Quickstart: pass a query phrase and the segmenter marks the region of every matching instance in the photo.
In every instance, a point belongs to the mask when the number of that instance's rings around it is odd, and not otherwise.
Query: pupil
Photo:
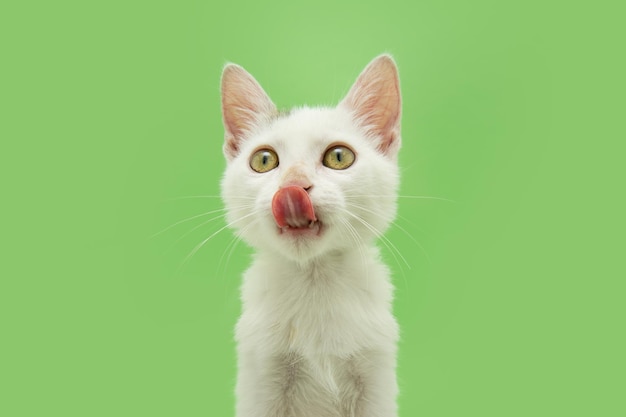
[[[269,158],[269,157],[268,153],[264,153],[262,159],[262,163],[263,165],[267,165]]]
[[[337,161],[340,162],[342,162],[342,154],[341,150],[337,149],[335,152]]]

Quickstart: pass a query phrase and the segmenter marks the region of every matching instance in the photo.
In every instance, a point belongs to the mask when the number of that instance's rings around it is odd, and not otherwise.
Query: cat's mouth
[[[299,235],[312,234],[316,236],[320,236],[322,229],[322,223],[316,219],[315,221],[311,221],[307,224],[303,225],[294,225],[288,224],[278,228],[280,234],[286,233],[295,235]]]
[[[280,233],[287,233],[299,235],[306,234],[310,234],[319,235],[322,229],[321,222],[317,219],[314,208],[308,193],[305,189],[299,186],[288,186],[280,189],[274,196],[272,202],[272,212]]]

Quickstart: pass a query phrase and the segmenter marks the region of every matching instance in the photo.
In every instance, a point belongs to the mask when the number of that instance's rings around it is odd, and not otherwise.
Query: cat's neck
[[[330,250],[314,256],[305,256],[294,258],[286,255],[278,251],[270,250],[258,251],[259,255],[263,257],[269,257],[278,260],[285,265],[291,267],[304,271],[308,271],[312,269],[317,269],[321,267],[329,267],[338,266],[350,261],[356,256],[361,256],[361,253],[369,253],[372,247],[368,246],[363,248],[346,248]]]
[[[256,253],[255,258],[255,265],[270,273],[272,281],[283,279],[299,281],[307,281],[314,280],[321,282],[327,279],[333,279],[339,275],[350,282],[353,278],[355,283],[372,274],[376,270],[382,266],[378,249],[375,245],[329,251],[314,257],[298,259],[293,259],[272,250],[263,250]]]
[[[377,309],[387,311],[392,298],[393,288],[390,281],[388,268],[380,261],[378,249],[372,246],[327,253],[323,256],[304,262],[286,258],[268,250],[259,251],[255,254],[252,266],[245,274],[242,289],[242,298],[245,310],[268,311],[283,317],[276,317],[277,322],[299,314],[309,318],[320,312],[334,311],[337,316],[349,316],[345,309],[363,308],[368,311]],[[346,299],[352,301],[346,304]]]

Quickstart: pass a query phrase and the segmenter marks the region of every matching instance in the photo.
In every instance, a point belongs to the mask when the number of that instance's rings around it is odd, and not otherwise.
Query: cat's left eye
[[[267,172],[277,167],[279,163],[278,156],[274,150],[268,149],[260,149],[255,152],[252,156],[250,160],[250,167],[255,171],[259,173]]]
[[[328,149],[324,155],[323,159],[323,163],[326,167],[337,170],[343,170],[348,168],[354,163],[355,159],[355,154],[351,149],[346,146],[340,145],[336,145]]]

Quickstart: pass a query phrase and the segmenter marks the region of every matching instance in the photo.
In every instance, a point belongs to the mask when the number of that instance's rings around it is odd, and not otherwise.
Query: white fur
[[[386,154],[380,150],[378,138],[356,123],[353,110],[341,105],[336,108],[300,108],[287,115],[270,118],[256,118],[231,155],[222,183],[222,195],[228,211],[228,221],[240,237],[255,248],[254,262],[244,275],[242,289],[242,314],[235,331],[238,348],[237,417],[395,417],[397,389],[395,370],[398,328],[391,311],[392,289],[388,270],[381,261],[374,239],[386,230],[395,215],[398,174],[395,153]],[[281,234],[272,215],[271,198],[294,170],[314,185],[309,192],[317,217],[322,223],[322,234],[316,238],[295,237]],[[333,170],[322,165],[322,157],[326,149],[335,142],[347,145],[357,154],[354,164],[346,170]],[[249,157],[256,149],[270,146],[279,156],[279,167],[261,175],[250,168]]]

